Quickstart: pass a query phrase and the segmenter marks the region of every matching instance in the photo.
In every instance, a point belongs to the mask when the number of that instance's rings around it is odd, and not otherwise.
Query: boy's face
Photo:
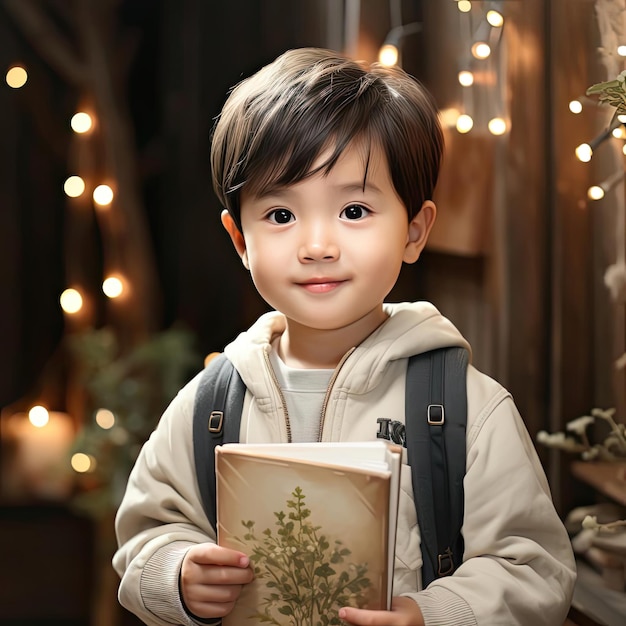
[[[330,172],[322,171],[291,186],[273,190],[261,197],[241,193],[241,219],[243,238],[227,213],[223,213],[223,221],[246,267],[250,270],[255,286],[266,302],[286,316],[292,327],[321,330],[348,329],[357,326],[364,338],[384,321],[383,301],[395,284],[403,262],[414,263],[423,249],[434,218],[435,206],[427,201],[421,211],[409,224],[406,209],[393,188],[386,160],[381,150],[372,145],[366,181],[364,185],[366,153],[357,143],[348,147]],[[324,162],[330,152],[321,155],[314,167]]]

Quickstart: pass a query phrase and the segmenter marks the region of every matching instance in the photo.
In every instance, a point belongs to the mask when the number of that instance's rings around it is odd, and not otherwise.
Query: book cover
[[[365,443],[265,444],[226,444],[216,449],[218,544],[249,554],[255,573],[255,581],[245,586],[234,610],[223,621],[224,626],[266,624],[301,626],[342,624],[337,615],[339,608],[348,605],[372,609],[386,609],[390,605],[401,454],[396,447],[383,442]]]

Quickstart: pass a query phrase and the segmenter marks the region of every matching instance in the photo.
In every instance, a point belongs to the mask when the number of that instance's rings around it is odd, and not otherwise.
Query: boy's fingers
[[[188,551],[186,557],[198,564],[205,565],[216,565],[245,568],[249,566],[250,562],[249,557],[241,552],[221,547],[211,543],[204,543],[193,547]]]
[[[339,610],[339,617],[346,622],[358,626],[388,626],[390,614],[388,611],[376,611],[359,609],[348,607],[346,607]]]
[[[409,598],[405,597],[394,597],[392,600],[392,607],[391,611],[380,611],[359,609],[351,607],[343,607],[339,612],[339,617],[346,622],[358,626],[416,626],[424,624],[423,617],[417,604]]]

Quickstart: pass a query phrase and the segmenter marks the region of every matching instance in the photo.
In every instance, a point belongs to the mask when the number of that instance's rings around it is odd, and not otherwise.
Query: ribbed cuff
[[[166,545],[152,555],[150,559],[145,563],[141,577],[140,592],[145,608],[159,618],[173,624],[191,625],[195,623],[185,611],[179,593],[179,574],[185,554],[195,544],[181,541]]]
[[[455,593],[443,587],[436,585],[415,594],[402,594],[413,599],[419,606],[424,618],[425,626],[478,626],[473,612],[468,604]]]

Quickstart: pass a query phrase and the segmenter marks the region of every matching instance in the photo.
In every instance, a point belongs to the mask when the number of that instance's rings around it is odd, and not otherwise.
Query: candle
[[[4,417],[0,422],[2,426],[3,457],[2,480],[4,497],[21,498],[27,496],[57,500],[66,498],[69,494],[72,484],[72,473],[68,461],[68,453],[74,437],[73,421],[67,413],[48,411],[42,407],[33,407],[29,413],[18,413]]]

